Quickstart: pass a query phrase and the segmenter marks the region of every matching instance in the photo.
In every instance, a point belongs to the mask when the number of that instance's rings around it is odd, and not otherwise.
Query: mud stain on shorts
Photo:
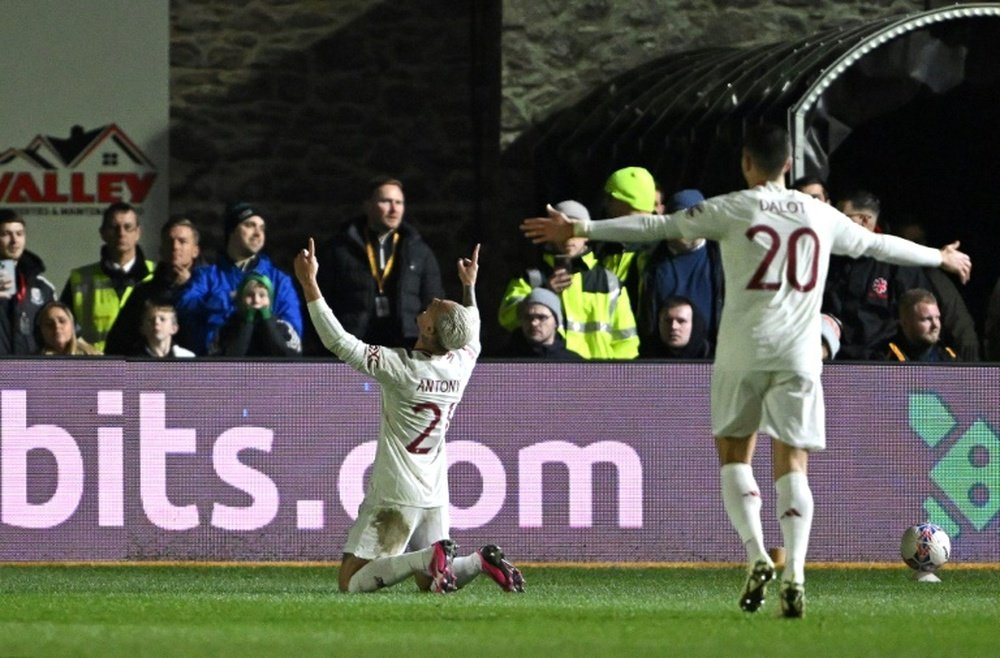
[[[402,553],[405,548],[405,544],[410,534],[410,529],[399,510],[389,508],[380,510],[376,515],[374,523],[377,533],[377,539],[380,549],[380,554],[391,555]]]

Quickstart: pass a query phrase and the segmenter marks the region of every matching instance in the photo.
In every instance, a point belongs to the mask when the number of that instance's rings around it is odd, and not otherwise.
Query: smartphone
[[[4,259],[0,261],[0,277],[8,282],[7,286],[0,291],[0,298],[9,298],[13,296],[16,290],[16,261],[12,259]]]
[[[564,269],[568,272],[571,272],[572,260],[571,256],[564,254],[555,254],[554,259],[554,270]]]

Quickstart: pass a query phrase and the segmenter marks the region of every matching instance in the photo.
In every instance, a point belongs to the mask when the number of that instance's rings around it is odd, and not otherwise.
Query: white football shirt
[[[308,303],[309,314],[325,347],[355,369],[376,379],[381,387],[381,419],[376,455],[365,498],[378,503],[394,503],[418,507],[435,507],[449,504],[445,437],[450,421],[469,381],[481,349],[478,336],[466,347],[441,355],[366,344],[346,331],[323,299]]]
[[[725,295],[715,360],[715,369],[812,372],[821,372],[821,304],[831,253],[852,257],[869,256],[892,264],[936,267],[941,264],[940,251],[893,236],[873,233],[859,226],[836,209],[809,196],[771,182],[754,188],[714,197],[693,208],[670,215],[640,215],[601,221],[581,221],[574,227],[575,233],[595,240],[629,242],[684,238],[706,238],[719,242],[724,272]]]

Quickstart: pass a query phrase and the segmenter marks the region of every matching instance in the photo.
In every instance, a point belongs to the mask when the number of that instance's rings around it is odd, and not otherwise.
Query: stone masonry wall
[[[384,172],[400,177],[406,184],[409,218],[437,252],[450,294],[457,294],[452,263],[476,241],[485,242],[480,296],[488,347],[502,336],[495,326],[495,311],[505,281],[518,271],[511,253],[525,252],[507,202],[518,190],[505,188],[503,151],[543,118],[582,99],[594,86],[660,55],[708,46],[746,46],[770,43],[841,23],[926,9],[928,3],[911,0],[779,0],[772,2],[752,0],[508,0],[493,0],[245,0],[171,0],[171,212],[188,214],[202,225],[208,250],[220,247],[222,206],[228,200],[245,199],[263,204],[269,219],[269,249],[281,267],[290,268],[290,257],[309,235],[326,239],[342,221],[358,214],[365,181]]]
[[[551,114],[576,102],[601,83],[657,57],[712,46],[748,47],[796,39],[828,28],[879,17],[923,11],[938,3],[915,0],[775,0],[632,0],[625,2],[610,0],[507,0],[504,4],[502,47],[502,145],[509,145],[528,128]]]

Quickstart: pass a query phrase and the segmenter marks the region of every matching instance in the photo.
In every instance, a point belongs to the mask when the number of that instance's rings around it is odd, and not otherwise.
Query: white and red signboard
[[[121,200],[138,206],[143,232],[140,243],[148,257],[155,260],[159,227],[168,217],[169,29],[169,3],[122,0],[90,0],[85,3],[68,3],[57,0],[33,0],[29,2],[4,2],[0,32],[6,55],[0,63],[0,87],[4,95],[3,119],[0,123],[0,208],[13,208],[26,220],[27,248],[40,256],[47,266],[46,275],[60,291],[71,268],[98,260],[101,243],[98,231],[102,209]]]

